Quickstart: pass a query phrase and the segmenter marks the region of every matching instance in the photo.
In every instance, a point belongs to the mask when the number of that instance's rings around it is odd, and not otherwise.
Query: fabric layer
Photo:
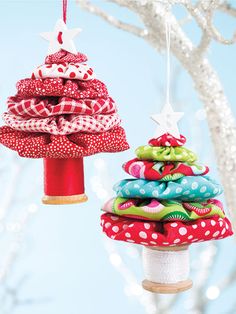
[[[204,175],[210,171],[208,167],[194,163],[174,162],[161,162],[145,161],[136,158],[127,162],[123,165],[123,169],[129,174],[136,178],[140,178],[150,180],[173,181],[178,179],[184,176],[191,176]]]
[[[74,99],[65,97],[55,98],[49,97],[41,98],[43,97],[29,98],[23,99],[19,97],[12,96],[8,98],[7,103],[8,109],[8,113],[20,116],[27,117],[46,117],[67,114],[89,115],[100,114],[111,114],[117,111],[115,103],[112,98],[102,99],[103,98],[95,99]]]
[[[108,92],[105,84],[100,81],[96,79],[88,81],[74,80],[68,80],[60,78],[48,78],[46,79],[24,79],[17,82],[18,97],[19,96],[23,98],[28,97],[47,96],[68,97],[76,99],[81,99],[88,98],[92,99],[101,98],[108,98]]]
[[[0,128],[0,143],[9,148],[18,152],[21,157],[34,158],[78,158],[87,156],[102,152],[118,152],[126,150],[130,147],[129,146],[126,140],[125,132],[123,128],[118,126],[106,132],[102,133],[88,134],[90,133],[77,133],[65,136],[57,136],[48,134],[36,133],[30,133],[11,129],[10,127],[5,126]]]
[[[136,149],[136,156],[140,159],[144,160],[159,161],[178,161],[189,162],[193,162],[197,160],[197,156],[191,151],[184,147],[177,147],[179,146],[173,147],[156,147],[147,145],[145,146],[140,146],[140,147]]]
[[[222,187],[214,180],[207,176],[190,176],[188,177],[183,177],[175,181],[150,181],[142,179],[129,179],[123,180],[117,183],[114,187],[114,189],[119,197],[130,198],[149,198],[181,200],[182,201],[203,201],[215,197],[223,192]]]
[[[115,214],[119,216],[123,216],[131,218],[138,219],[154,221],[188,221],[215,216],[223,218],[225,217],[223,210],[223,206],[221,202],[217,200],[213,199],[208,200],[203,203],[196,203],[192,202],[186,203],[182,203],[177,201],[169,200],[163,201],[165,200],[150,199],[124,198],[118,197],[110,200],[104,205],[102,209],[103,211]]]
[[[94,70],[87,65],[88,64],[80,63],[64,63],[58,64],[54,63],[56,64],[44,64],[38,67],[37,68],[32,74],[32,79],[49,78],[58,78],[85,80],[84,81],[90,80],[95,78],[93,71]]]
[[[13,115],[6,112],[3,116],[4,120],[8,126],[16,130],[28,132],[36,132],[49,133],[53,135],[65,135],[80,132],[94,133],[103,132],[107,131],[120,124],[121,122],[119,115],[116,113],[109,115],[95,115],[91,116],[87,115],[64,115],[56,116],[45,118],[26,118],[19,116]]]
[[[55,64],[72,63],[80,63],[85,62],[87,61],[87,57],[86,55],[79,52],[77,54],[73,54],[64,50],[61,50],[57,52],[46,57],[45,62],[47,64],[52,64],[57,63]]]
[[[178,221],[174,222],[150,222],[122,217],[107,213],[106,213],[101,216],[101,225],[105,234],[112,239],[122,241],[139,244],[147,246],[177,246],[199,242],[205,241],[222,239],[232,235],[233,233],[231,225],[228,219],[226,218],[213,217],[205,219],[200,219],[195,221],[187,222]]]
[[[163,135],[157,138],[154,138],[149,141],[149,145],[154,146],[183,146],[186,142],[186,138],[182,135],[180,135],[180,138],[176,138],[170,134],[166,133],[168,134],[163,134]]]

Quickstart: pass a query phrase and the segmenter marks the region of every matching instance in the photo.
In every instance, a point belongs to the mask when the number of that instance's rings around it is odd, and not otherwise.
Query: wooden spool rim
[[[165,284],[152,282],[148,280],[145,279],[142,283],[143,288],[148,291],[153,293],[166,294],[174,294],[178,293],[183,292],[192,288],[193,285],[192,280],[188,279],[188,280],[183,281],[173,284]]]
[[[153,247],[147,246],[148,249],[163,251],[179,251],[188,250],[189,245],[181,245],[179,246],[171,246],[167,247],[157,246]]]
[[[174,294],[178,293],[183,292],[192,288],[193,284],[192,280],[189,279],[172,284],[168,284],[160,283],[153,282],[146,279],[142,281],[142,284],[143,288],[148,291],[153,293],[166,294]],[[146,247],[149,249],[161,251],[169,251],[169,252],[173,251],[178,252],[176,251],[181,251],[188,250],[189,245],[179,245],[181,246],[163,247],[159,247],[161,246],[155,247]]]
[[[88,199],[86,195],[87,194],[78,194],[80,195],[64,196],[49,196],[45,195],[42,199],[42,203],[48,205],[59,205],[76,204],[86,202]]]

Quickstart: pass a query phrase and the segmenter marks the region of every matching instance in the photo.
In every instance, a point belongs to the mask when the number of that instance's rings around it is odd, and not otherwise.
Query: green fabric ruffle
[[[184,147],[161,147],[163,146],[158,147],[146,145],[147,146],[141,146],[136,149],[136,154],[138,158],[142,160],[163,161],[178,161],[189,162],[193,162],[197,160],[197,158],[196,154]]]
[[[213,199],[201,203],[193,202],[186,202],[182,203],[177,201],[167,200],[145,199],[146,200],[136,199],[130,199],[118,197],[111,200],[105,204],[103,210],[109,212],[111,212],[117,215],[154,221],[190,221],[198,219],[216,216],[223,218],[226,216],[223,211],[221,202]]]

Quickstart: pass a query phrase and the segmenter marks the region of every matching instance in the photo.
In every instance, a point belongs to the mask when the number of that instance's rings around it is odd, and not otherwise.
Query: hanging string
[[[67,9],[68,1],[67,0],[63,0],[63,20],[65,24],[67,21]]]
[[[166,57],[167,55],[166,70],[167,75],[166,84],[166,104],[170,104],[170,37],[171,31],[170,24],[167,20],[165,24],[166,43]]]

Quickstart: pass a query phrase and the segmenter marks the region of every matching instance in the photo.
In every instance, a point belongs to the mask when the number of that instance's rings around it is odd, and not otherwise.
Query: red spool
[[[45,195],[42,200],[44,204],[68,204],[84,202],[87,198],[84,192],[84,179],[83,158],[67,158],[63,159],[51,158],[44,158],[44,189]]]

